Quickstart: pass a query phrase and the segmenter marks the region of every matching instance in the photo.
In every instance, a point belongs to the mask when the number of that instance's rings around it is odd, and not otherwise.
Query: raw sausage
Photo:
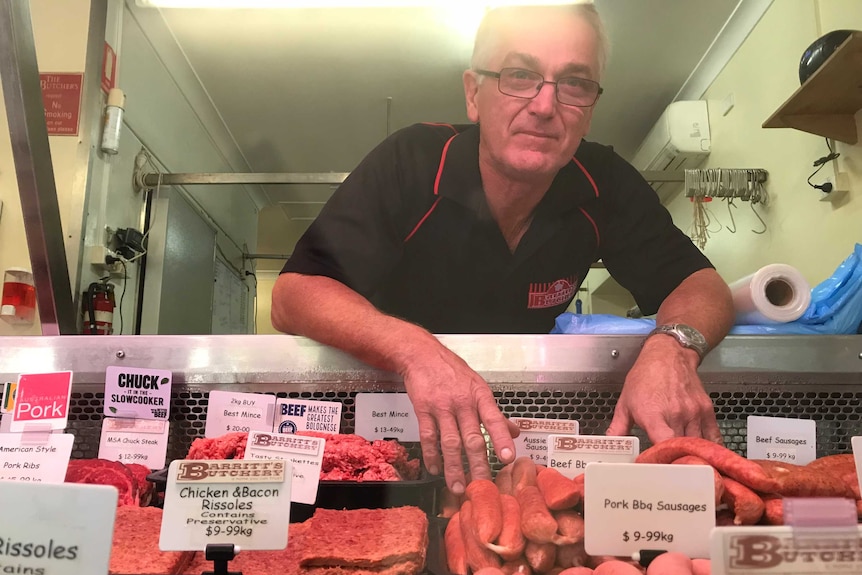
[[[525,539],[521,530],[520,507],[516,498],[510,495],[500,495],[502,506],[502,529],[495,543],[490,543],[485,545],[490,549],[499,555],[506,561],[511,561],[515,560],[522,555],[526,544]]]
[[[612,560],[600,564],[594,571],[594,575],[642,575],[642,571],[636,567],[628,563],[617,560]]]
[[[517,491],[517,500],[520,507],[521,528],[526,539],[539,543],[550,543],[554,540],[558,527],[556,521],[549,511],[539,490],[534,486],[526,486]]]
[[[482,544],[487,544],[496,540],[502,529],[503,522],[500,495],[496,485],[489,479],[477,479],[468,484],[465,491],[466,498],[471,501],[474,520],[478,530],[479,540]]]
[[[583,541],[579,543],[559,546],[557,550],[557,555],[556,559],[557,565],[566,569],[573,567],[579,567],[587,565],[588,556],[585,550]]]
[[[444,540],[448,570],[454,575],[468,575],[468,567],[465,548],[460,526],[460,515],[458,511],[450,519],[447,525],[444,535]]]
[[[508,561],[502,565],[502,569],[506,575],[532,575],[532,570],[528,564],[525,557],[522,556],[513,561]]]
[[[460,524],[467,563],[470,568],[474,572],[486,567],[491,567],[500,568],[502,563],[499,557],[480,543],[477,529],[473,515],[473,505],[471,501],[467,500],[463,504],[459,513],[460,519]]]
[[[566,569],[558,575],[593,575],[594,571],[587,567],[580,566]]]
[[[537,543],[532,541],[528,541],[525,548],[525,555],[528,564],[534,572],[544,573],[553,568],[556,561],[556,546],[551,543]]]
[[[512,465],[512,490],[514,495],[517,496],[520,489],[529,486],[537,486],[537,474],[536,465],[530,457],[523,456],[516,459]]]
[[[722,501],[728,505],[734,512],[734,525],[754,525],[760,520],[764,512],[764,503],[760,496],[755,493],[744,485],[732,479],[725,477],[724,482],[725,489]]]
[[[692,575],[692,561],[687,555],[677,552],[667,552],[659,555],[652,561],[646,571],[646,575]]]
[[[724,491],[724,483],[721,476],[718,471],[713,468],[707,462],[700,458],[695,456],[685,456],[673,461],[673,464],[698,465],[705,465],[711,467],[714,473],[715,491],[715,504],[717,508],[720,505]]]
[[[553,516],[557,523],[560,536],[555,537],[554,542],[559,545],[564,545],[577,543],[583,541],[585,533],[585,524],[584,519],[580,514],[573,510],[554,511]]]
[[[514,495],[513,491],[512,464],[509,464],[502,468],[497,474],[494,480],[500,494]]]
[[[577,504],[580,500],[580,494],[572,481],[561,474],[558,470],[550,468],[546,468],[537,473],[537,485],[545,500],[547,507],[552,510],[559,510],[571,508]]]
[[[710,560],[706,559],[692,559],[692,575],[711,575],[711,565]]]

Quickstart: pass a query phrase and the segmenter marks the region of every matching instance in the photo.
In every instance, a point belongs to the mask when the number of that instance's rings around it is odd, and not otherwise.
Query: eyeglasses
[[[501,93],[518,98],[531,99],[537,96],[545,84],[550,84],[554,85],[557,100],[562,104],[580,107],[589,107],[595,104],[599,95],[603,93],[603,88],[595,81],[574,76],[561,78],[554,82],[546,80],[538,73],[529,70],[517,68],[502,68],[499,73],[482,69],[476,69],[475,73],[498,79],[498,88]]]

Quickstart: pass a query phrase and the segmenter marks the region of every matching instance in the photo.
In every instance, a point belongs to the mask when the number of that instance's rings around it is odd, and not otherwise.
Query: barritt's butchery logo
[[[556,432],[569,433],[576,431],[576,422],[565,420],[557,420],[545,419],[541,420],[529,419],[517,419],[516,423],[521,431],[538,431],[552,433]]]
[[[557,451],[566,451],[586,453],[605,453],[610,452],[627,453],[631,454],[634,450],[634,440],[623,438],[611,438],[593,437],[573,436],[571,437],[556,437],[554,448]]]
[[[528,309],[542,309],[561,305],[570,301],[576,293],[578,286],[577,276],[571,276],[567,278],[562,278],[550,283],[533,283],[529,285],[528,305]]]
[[[823,572],[860,573],[851,567],[862,567],[862,542],[857,535],[844,539],[836,537],[825,540],[795,540],[791,537],[781,537],[766,535],[739,535],[729,537],[729,552],[728,565],[732,572],[749,573],[754,570],[769,570],[776,573],[795,573],[801,566],[818,564],[835,566],[823,568]],[[786,571],[779,568],[786,567]]]
[[[223,462],[183,461],[177,467],[176,482],[184,482],[232,483],[269,482],[283,482],[285,470],[284,461],[261,461],[227,461]]]

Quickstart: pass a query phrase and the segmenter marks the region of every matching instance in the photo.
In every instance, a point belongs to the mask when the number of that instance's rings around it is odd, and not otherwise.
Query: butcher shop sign
[[[60,430],[65,429],[67,423],[69,403],[71,395],[72,377],[72,372],[56,372],[39,374],[23,374],[19,376],[16,399],[10,431],[15,432]]]
[[[172,372],[164,370],[109,366],[106,371],[104,414],[109,417],[168,420],[171,394]]]
[[[159,547],[165,551],[204,551],[209,544],[234,544],[242,549],[259,550],[277,550],[286,548],[290,510],[292,470],[290,463],[282,460],[175,460],[169,467]]]
[[[768,575],[810,575],[826,573],[862,573],[862,526],[841,530],[831,530],[815,529],[807,529],[805,533],[795,532],[792,527],[774,527],[746,526],[742,528],[726,527],[715,528],[712,536],[711,565],[713,575],[747,575],[753,573]]]

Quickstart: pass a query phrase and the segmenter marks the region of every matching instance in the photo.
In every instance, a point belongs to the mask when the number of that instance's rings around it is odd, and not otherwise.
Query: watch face
[[[697,346],[706,346],[707,343],[704,337],[699,331],[684,324],[679,324],[675,327],[683,336]]]

